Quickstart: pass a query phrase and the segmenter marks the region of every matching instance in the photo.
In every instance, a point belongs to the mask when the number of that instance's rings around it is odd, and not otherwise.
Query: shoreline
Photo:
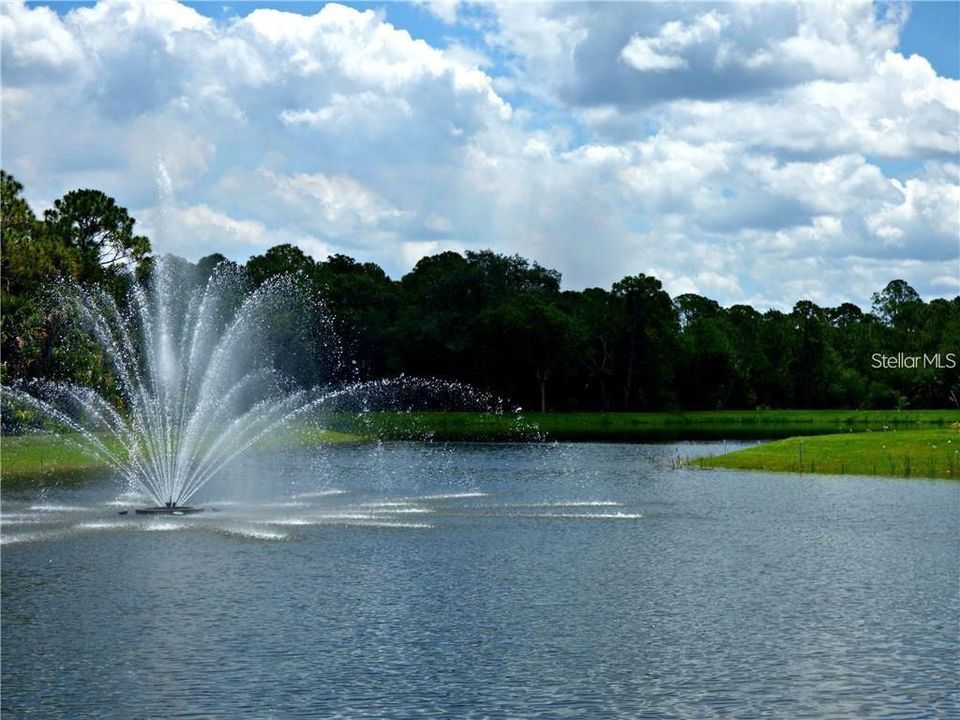
[[[308,446],[335,443],[405,440],[448,442],[528,442],[532,441],[653,443],[686,441],[763,440],[772,441],[721,455],[684,460],[686,466],[786,472],[876,475],[880,476],[956,478],[960,475],[960,412],[945,410],[894,411],[806,410],[761,410],[753,411],[698,411],[679,413],[533,413],[513,415],[472,412],[371,413],[330,416],[327,429],[299,428],[261,441],[260,447]],[[55,435],[31,434],[0,437],[0,478],[5,489],[54,477],[69,482],[107,467]]]

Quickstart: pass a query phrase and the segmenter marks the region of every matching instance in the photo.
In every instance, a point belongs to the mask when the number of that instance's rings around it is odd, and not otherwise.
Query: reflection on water
[[[957,698],[960,484],[911,480],[783,476],[671,469],[677,446],[582,445],[572,446],[382,444],[256,456],[197,500],[204,514],[179,517],[118,516],[144,499],[116,496],[108,479],[84,488],[4,494],[2,512],[2,712],[14,717],[551,717],[946,717],[960,711]]]

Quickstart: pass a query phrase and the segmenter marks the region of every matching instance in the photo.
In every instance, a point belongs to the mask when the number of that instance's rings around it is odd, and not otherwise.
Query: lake
[[[207,510],[196,516],[153,518],[116,514],[141,502],[122,495],[106,476],[81,486],[4,493],[2,577],[2,713],[11,717],[301,718],[328,717],[850,718],[958,717],[960,482],[674,469],[676,458],[722,451],[722,444],[604,445],[383,443],[254,455],[195,500]]]

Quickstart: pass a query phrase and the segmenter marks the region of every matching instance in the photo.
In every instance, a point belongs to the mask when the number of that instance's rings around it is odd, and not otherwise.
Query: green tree
[[[796,338],[795,351],[792,367],[795,384],[795,402],[802,407],[821,407],[835,405],[840,395],[840,364],[831,340],[828,312],[809,300],[802,300],[795,304],[791,317]]]
[[[946,405],[960,406],[960,296],[951,300],[935,299],[927,303],[916,303],[897,316],[902,330],[905,316],[911,316],[910,350],[923,358],[922,366],[902,374],[901,392],[908,396],[912,405],[919,407],[942,407]]]
[[[611,392],[618,369],[618,364],[625,352],[627,318],[622,302],[608,291],[598,288],[589,288],[580,293],[566,292],[563,297],[579,327],[577,334],[576,358],[587,375],[582,384],[587,387],[594,386],[599,396],[600,408],[606,412],[613,408]],[[587,407],[594,406],[595,400],[586,399]],[[577,374],[571,370],[572,376]]]
[[[347,345],[344,353],[356,364],[351,367],[357,375],[366,377],[382,375],[400,370],[396,356],[394,327],[396,323],[399,301],[399,285],[390,279],[380,267],[373,263],[359,263],[345,255],[337,254],[316,265],[315,274],[321,293],[331,312],[339,335]]]
[[[7,382],[13,378],[35,377],[42,372],[44,356],[50,352],[49,341],[50,335],[46,314],[38,303],[37,291],[43,285],[59,276],[64,266],[71,267],[69,253],[59,253],[56,245],[50,242],[44,231],[43,224],[39,222],[23,195],[23,186],[10,173],[0,170],[0,265],[2,317],[2,381]]]
[[[509,392],[512,384],[510,349],[495,342],[496,336],[486,333],[480,318],[482,313],[491,312],[520,294],[556,296],[559,290],[560,274],[518,256],[505,256],[488,251],[460,253],[448,252],[421,259],[410,273],[401,278],[402,303],[397,332],[402,364],[409,372],[462,380],[499,392]]]
[[[916,290],[904,280],[897,279],[889,282],[882,291],[873,294],[872,299],[874,312],[886,325],[895,324],[897,319],[903,312],[922,300]]]
[[[316,268],[316,262],[299,248],[289,244],[282,244],[270,248],[262,255],[252,256],[247,262],[245,266],[249,279],[257,287],[272,278],[284,275],[298,278],[308,283],[314,281]]]
[[[794,370],[793,366],[797,334],[793,317],[774,308],[763,313],[759,336],[759,347],[763,348],[766,361],[760,386],[765,389],[758,399],[762,404],[771,407],[796,407],[794,392]]]
[[[0,169],[0,227],[2,231],[2,242],[0,246],[0,271],[5,303],[13,302],[15,297],[59,277],[77,277],[80,267],[78,254],[51,235],[43,222],[39,222],[22,194],[23,186],[9,174]]]
[[[3,281],[0,297],[3,307],[2,334],[2,380],[41,378],[67,379],[100,388],[110,394],[113,382],[101,352],[82,331],[68,321],[63,303],[47,292],[53,282],[60,279],[103,282],[113,291],[129,280],[98,264],[95,272],[90,268],[91,256],[83,254],[89,249],[65,231],[69,225],[63,212],[77,209],[76,194],[69,194],[39,222],[22,195],[23,187],[10,174],[0,171],[0,229],[4,238],[0,248]],[[141,258],[150,250],[146,238],[136,238],[136,256]],[[127,217],[127,228],[132,229],[133,220]]]
[[[97,190],[83,189],[69,192],[55,201],[53,207],[44,213],[44,222],[47,232],[59,242],[78,253],[80,264],[80,280],[97,279],[104,277],[104,270],[112,269],[119,264],[139,264],[150,253],[150,243],[146,237],[134,234],[135,221],[124,207],[119,206],[114,199]]]
[[[202,283],[207,281],[218,267],[225,265],[231,266],[237,269],[237,265],[220,253],[215,253],[201,258],[197,262],[197,274],[198,280]]]
[[[770,404],[769,380],[771,373],[771,365],[767,349],[763,344],[763,316],[751,306],[738,304],[726,309],[724,315],[731,332],[730,339],[735,352],[740,384],[736,392],[736,402],[740,407],[753,408]]]
[[[696,407],[708,409],[719,409],[728,408],[738,400],[737,392],[741,382],[733,328],[727,320],[724,311],[716,301],[694,294],[683,294],[673,300],[682,330],[679,356],[676,361],[679,371],[676,381],[678,394],[684,407]]]
[[[500,352],[505,363],[536,380],[538,405],[541,412],[547,411],[547,394],[548,384],[565,359],[571,356],[579,342],[578,334],[580,326],[555,303],[556,298],[540,293],[527,291],[514,295],[502,303],[483,312],[480,319],[483,327],[486,344]]]
[[[670,391],[679,333],[679,323],[673,303],[656,278],[641,274],[624,278],[613,285],[612,294],[621,302],[626,318],[626,352],[623,381],[623,407],[629,409],[635,405],[647,409],[662,407],[673,400]]]
[[[401,355],[400,364],[403,369],[415,375],[432,375],[469,381],[473,380],[473,359],[466,356],[470,349],[476,349],[476,319],[481,307],[471,282],[469,265],[464,257],[454,252],[446,252],[433,256],[422,258],[411,271],[401,278],[401,305],[397,325],[397,340]]]
[[[2,225],[4,243],[20,244],[29,242],[37,236],[39,229],[37,218],[26,200],[22,195],[23,187],[15,178],[4,170],[0,170],[0,218]]]

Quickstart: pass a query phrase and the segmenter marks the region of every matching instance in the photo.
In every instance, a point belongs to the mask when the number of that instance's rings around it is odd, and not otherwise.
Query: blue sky
[[[954,78],[960,77],[960,2],[913,2],[910,7],[910,17],[903,30],[898,48],[905,55],[918,54],[924,56],[936,70],[939,75]]]
[[[928,298],[960,292],[960,132],[960,20],[958,3],[504,3],[186,3],[160,0],[147,3],[6,3],[0,8],[3,78],[3,166],[21,180],[38,212],[69,189],[100,187],[130,209],[158,248],[194,259],[216,250],[239,260],[286,241],[320,258],[336,251],[380,264],[396,278],[427,254],[485,248],[522,254],[563,272],[564,287],[608,286],[627,274],[654,273],[671,293],[697,292],[724,302],[786,308],[802,297],[827,305],[850,301],[863,305],[892,278],[903,277]],[[158,202],[158,173],[169,177],[173,198]]]

